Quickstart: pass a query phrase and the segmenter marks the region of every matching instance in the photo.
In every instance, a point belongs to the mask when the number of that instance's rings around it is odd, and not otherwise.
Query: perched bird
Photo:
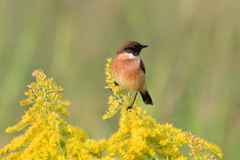
[[[116,81],[115,84],[122,86],[125,88],[133,91],[136,92],[134,99],[132,103],[127,109],[131,109],[135,101],[135,100],[138,93],[139,91],[145,104],[149,105],[149,104],[153,105],[154,104],[150,96],[146,86],[145,84],[146,74],[146,70],[143,62],[139,57],[140,51],[144,48],[149,47],[146,45],[142,45],[139,43],[135,41],[127,41],[121,45],[114,56],[111,68],[114,79]]]

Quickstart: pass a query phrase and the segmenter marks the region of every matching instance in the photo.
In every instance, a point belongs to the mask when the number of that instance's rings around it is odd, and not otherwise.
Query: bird
[[[132,91],[136,92],[132,103],[131,106],[128,106],[128,109],[132,109],[136,98],[138,93],[139,91],[140,93],[144,103],[147,105],[154,105],[154,104],[145,84],[146,76],[146,70],[145,66],[143,62],[140,58],[139,56],[142,49],[148,47],[148,45],[143,45],[135,41],[127,41],[120,45],[120,46],[113,58],[113,59],[111,67],[112,75],[115,81],[115,84],[123,87]]]

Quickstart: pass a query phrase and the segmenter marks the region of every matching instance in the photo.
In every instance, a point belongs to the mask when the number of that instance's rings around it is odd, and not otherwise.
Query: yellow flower
[[[15,132],[20,130],[24,128],[29,124],[29,127],[24,134],[20,136],[13,139],[10,143],[0,150],[0,156],[6,156],[3,158],[10,159],[45,159],[48,157],[54,159],[58,159],[61,157],[65,158],[65,151],[67,139],[66,134],[63,134],[67,127],[71,128],[67,124],[61,116],[67,117],[70,113],[65,109],[71,102],[62,100],[62,94],[57,92],[64,90],[60,86],[56,85],[52,78],[46,79],[46,75],[44,74],[42,70],[36,70],[31,74],[36,77],[36,81],[28,85],[29,89],[25,94],[28,98],[20,102],[21,105],[26,105],[33,104],[25,114],[20,122],[16,125],[12,127],[7,128],[6,132]],[[73,136],[72,132],[68,132],[68,137]],[[82,133],[79,130],[78,133]],[[16,150],[20,151],[14,152]]]
[[[29,125],[29,127],[24,134],[15,138],[7,145],[0,150],[0,158],[3,159],[49,159],[72,160],[90,160],[95,159],[112,160],[116,159],[125,160],[165,159],[170,160],[176,159],[179,160],[186,160],[187,158],[180,152],[180,148],[184,145],[190,146],[192,159],[216,159],[215,154],[221,159],[223,154],[219,147],[195,136],[192,132],[184,132],[180,129],[176,128],[171,124],[158,124],[155,119],[147,115],[146,111],[138,105],[137,99],[132,109],[127,111],[127,106],[131,105],[132,96],[129,92],[123,93],[124,88],[114,84],[114,80],[111,73],[111,65],[112,59],[107,60],[105,72],[107,76],[106,81],[108,84],[105,88],[111,90],[113,94],[109,96],[108,102],[109,106],[108,110],[102,118],[107,119],[113,117],[120,109],[119,127],[118,131],[112,134],[110,138],[97,140],[87,138],[86,134],[82,130],[67,123],[63,118],[70,115],[66,108],[71,102],[63,100],[60,92],[64,89],[54,83],[52,78],[48,78],[41,70],[36,70],[31,74],[36,77],[36,82],[32,83],[28,86],[30,90],[24,93],[28,98],[20,102],[21,105],[32,105],[22,118],[22,120],[15,126],[7,128],[6,132],[14,132],[22,129]],[[203,158],[201,156],[203,151],[205,154]]]

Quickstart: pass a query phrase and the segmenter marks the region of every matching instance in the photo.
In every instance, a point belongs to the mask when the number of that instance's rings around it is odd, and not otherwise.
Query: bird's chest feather
[[[112,74],[116,82],[120,85],[126,88],[137,92],[138,91],[142,88],[145,82],[145,74],[141,68],[140,65],[140,60],[139,58],[136,58],[132,59],[114,59],[112,65]]]

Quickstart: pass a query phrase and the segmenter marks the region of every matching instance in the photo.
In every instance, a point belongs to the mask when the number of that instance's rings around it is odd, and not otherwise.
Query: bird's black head
[[[123,52],[131,53],[135,56],[138,56],[139,55],[142,48],[145,48],[149,46],[145,45],[142,45],[139,43],[135,41],[126,41],[128,42],[124,42],[119,48],[117,52],[118,53],[125,53]]]

